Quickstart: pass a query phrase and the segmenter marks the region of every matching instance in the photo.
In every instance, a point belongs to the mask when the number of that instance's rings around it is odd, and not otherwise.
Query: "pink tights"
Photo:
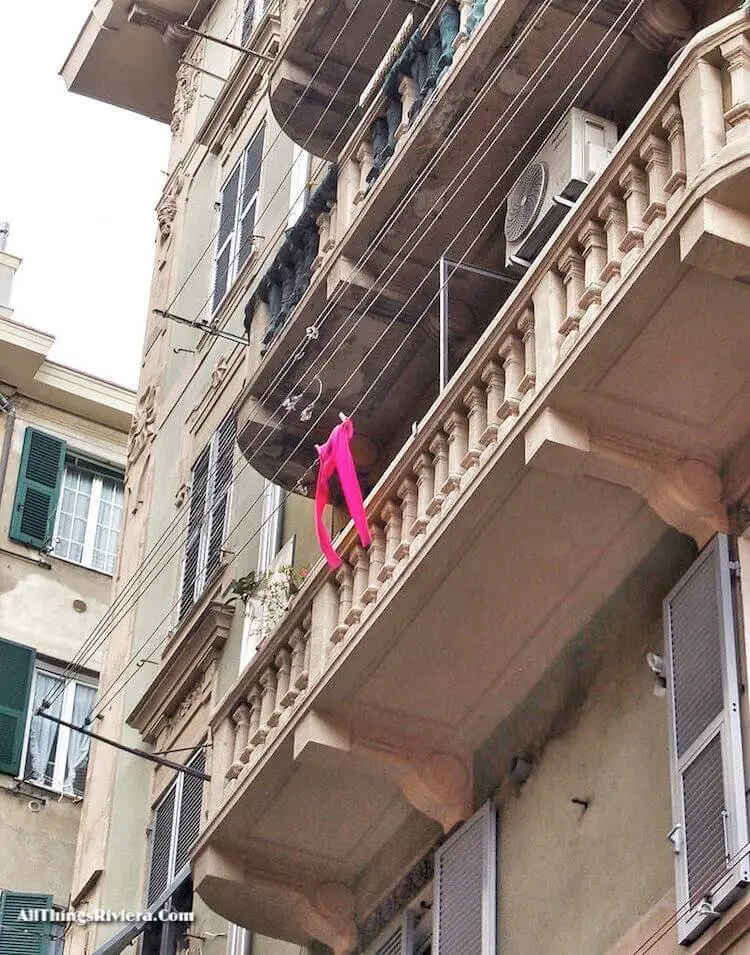
[[[352,420],[344,417],[341,424],[335,427],[326,443],[322,446],[315,446],[319,459],[319,468],[315,496],[315,522],[318,541],[329,566],[333,570],[341,566],[342,561],[333,548],[329,534],[323,523],[323,510],[329,502],[329,482],[334,473],[338,472],[339,479],[346,504],[359,535],[362,546],[370,546],[371,539],[363,502],[363,498],[350,448],[350,444],[354,431]]]

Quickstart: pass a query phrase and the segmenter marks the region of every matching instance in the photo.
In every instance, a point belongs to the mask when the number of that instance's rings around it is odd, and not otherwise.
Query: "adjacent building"
[[[48,359],[54,336],[17,322],[10,307],[11,284],[21,261],[6,250],[7,225],[0,229],[0,546],[0,920],[0,953],[62,951],[63,925],[17,925],[17,915],[22,908],[67,908],[70,901],[76,843],[87,776],[89,738],[63,724],[82,725],[94,703],[101,657],[98,651],[82,659],[78,651],[97,625],[111,599],[123,512],[123,479],[128,439],[136,393]],[[63,723],[37,715],[45,701],[47,714]]]
[[[95,746],[75,873],[75,897],[93,907],[195,910],[190,929],[147,919],[127,926],[88,926],[69,933],[70,952],[248,953],[332,952],[337,955],[637,954],[744,952],[750,902],[748,653],[750,460],[750,17],[724,0],[337,2],[292,0],[270,3],[105,0],[95,5],[62,71],[71,89],[172,124],[173,141],[159,224],[150,316],[125,490],[126,514],[119,579],[125,611],[111,613],[97,716],[105,736],[183,761],[189,773]],[[365,549],[350,525],[336,539],[343,565],[332,573],[318,556],[310,526],[316,450],[343,413],[355,422],[354,454],[373,540]],[[335,532],[346,518],[339,507],[328,519]]]

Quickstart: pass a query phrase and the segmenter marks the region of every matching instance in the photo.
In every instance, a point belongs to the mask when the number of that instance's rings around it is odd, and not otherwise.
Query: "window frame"
[[[92,678],[88,678],[79,674],[74,677],[66,677],[63,669],[36,658],[31,684],[28,710],[26,718],[19,771],[16,777],[19,781],[25,781],[39,788],[75,799],[82,799],[83,795],[65,790],[64,785],[67,759],[71,736],[74,731],[58,723],[58,735],[55,747],[53,782],[49,784],[26,777],[26,766],[30,737],[31,723],[33,719],[38,673],[65,681],[59,718],[67,722],[72,722],[76,686],[81,685],[97,690],[99,682]]]
[[[114,556],[115,563],[111,571],[94,565],[93,558],[103,488],[105,482],[121,490],[122,497],[121,506],[121,519],[118,531],[118,551],[121,537],[124,515],[124,474],[120,477],[115,476],[115,469],[93,462],[97,468],[112,470],[112,475],[108,476],[95,469],[91,469],[92,487],[86,519],[86,529],[84,537],[82,559],[78,561],[71,557],[56,553],[59,536],[59,527],[62,514],[62,504],[68,472],[75,473],[86,473],[86,468],[81,464],[89,459],[67,452],[61,473],[60,488],[55,513],[50,554],[57,559],[112,577],[116,571],[117,551]]]
[[[149,862],[146,873],[144,892],[145,908],[154,907],[162,898],[170,898],[190,873],[190,860],[178,871],[176,867],[179,838],[179,827],[183,804],[183,797],[186,774],[178,770],[174,777],[164,789],[153,806],[151,814],[151,842],[149,852]],[[173,791],[175,794],[170,831],[170,838],[166,885],[162,892],[150,899],[149,894],[152,874],[154,842],[153,836],[158,810],[170,796]],[[185,766],[191,767],[202,755],[205,772],[206,758],[206,742],[201,742],[195,748],[186,761]],[[206,788],[203,780],[201,794],[201,813],[205,806]]]
[[[191,603],[183,608],[183,598],[185,591],[187,558],[190,547],[196,538],[190,536],[190,507],[180,572],[180,579],[176,611],[176,624],[188,617],[191,611],[200,600],[213,575],[222,567],[221,559],[213,573],[208,574],[214,516],[221,499],[216,496],[219,473],[219,453],[223,427],[227,420],[227,415],[214,431],[208,443],[195,458],[190,473],[191,496],[194,490],[196,467],[208,449],[208,458],[206,484],[198,524],[198,551]],[[220,487],[221,494],[226,496],[221,537],[221,550],[225,545],[229,531],[234,488],[234,449],[237,434],[236,419],[230,412],[234,423],[231,445],[232,451],[232,464],[226,488]]]
[[[298,220],[302,214],[308,202],[310,191],[309,184],[312,168],[312,154],[294,142],[293,147],[293,157],[290,172],[290,187],[289,210],[287,218],[287,227],[291,228]]]
[[[219,192],[219,225],[216,235],[216,245],[213,261],[211,281],[211,314],[216,314],[231,291],[241,269],[253,257],[255,238],[244,262],[239,264],[239,253],[241,249],[243,224],[251,209],[253,217],[251,232],[254,236],[258,221],[258,207],[263,185],[263,174],[265,162],[265,122],[261,121],[247,141],[238,160],[224,179]],[[245,202],[244,191],[247,174],[248,157],[258,137],[262,137],[261,158],[257,187],[250,198]],[[223,242],[219,242],[224,206],[224,194],[236,173],[238,177],[238,183],[234,209],[232,213],[232,226]],[[228,248],[229,256],[225,286],[218,299],[216,293],[218,263]]]

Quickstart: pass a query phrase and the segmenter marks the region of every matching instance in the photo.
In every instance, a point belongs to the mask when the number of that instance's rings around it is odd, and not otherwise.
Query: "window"
[[[52,553],[58,557],[111,574],[115,571],[123,509],[123,486],[121,480],[107,475],[108,471],[93,464],[87,465],[76,459],[66,459],[54,532]]]
[[[740,719],[740,675],[738,669],[728,537],[718,534],[665,599],[664,609],[673,817],[672,840],[675,858],[679,942],[690,943],[727,908],[750,879],[750,866],[746,852],[748,836]]]
[[[213,309],[216,310],[231,286],[236,276],[252,252],[257,218],[264,138],[264,128],[262,125],[250,141],[237,165],[224,185],[221,195],[219,225],[214,270],[214,278],[212,298]]]
[[[147,890],[147,905],[151,906],[173,887],[173,883],[182,881],[183,871],[189,864],[189,852],[199,835],[201,818],[204,781],[199,777],[179,772],[158,803],[154,815],[151,857]],[[205,751],[200,749],[186,762],[187,766],[201,773],[205,772]]]
[[[227,534],[233,470],[233,462],[236,421],[233,415],[229,415],[223,421],[195,462],[191,474],[191,494],[186,547],[183,565],[179,610],[180,620],[184,617],[203,592],[206,585],[220,567],[222,548]]]
[[[9,535],[13,539],[50,552],[61,558],[110,574],[114,573],[123,511],[122,472],[105,464],[84,458],[71,452],[63,440],[32,428],[26,428]]]
[[[49,911],[52,907],[52,895],[4,891],[0,895],[0,955],[53,955],[50,946],[51,940],[58,937],[63,926],[45,921],[20,921],[19,915],[22,911],[33,910]]]
[[[485,955],[496,955],[496,885],[497,813],[489,801],[435,852],[435,890],[433,914],[433,931],[430,951],[437,955],[462,951]]]
[[[290,175],[290,208],[288,218],[288,227],[294,225],[304,210],[308,199],[311,158],[310,154],[295,143],[293,153],[293,157]]]
[[[255,29],[262,17],[268,4],[268,0],[239,0],[242,4],[242,24],[240,45],[247,48],[251,37]]]
[[[65,680],[59,673],[37,666],[29,715],[25,752],[23,777],[29,781],[72,796],[82,796],[84,792],[90,745],[90,737],[35,714],[45,699],[52,703],[47,710],[48,715],[81,726],[93,707],[96,691],[93,685],[71,679]]]

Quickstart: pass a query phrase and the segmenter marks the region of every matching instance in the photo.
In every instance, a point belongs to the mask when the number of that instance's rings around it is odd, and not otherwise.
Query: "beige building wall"
[[[66,441],[68,450],[124,470],[128,437],[135,400],[133,391],[49,361],[47,355],[54,341],[52,336],[16,322],[10,304],[10,285],[21,260],[0,252],[0,269],[5,277],[5,297],[0,299],[0,394],[9,402],[0,418],[0,447],[7,446],[7,464],[0,477],[0,637],[35,649],[37,664],[62,673],[100,620],[112,594],[112,576],[58,557],[14,540],[9,536],[25,434],[30,427]],[[23,780],[23,762],[19,779],[0,773],[0,890],[52,894],[55,905],[69,905],[77,838],[81,814],[81,800]],[[96,652],[87,659],[82,675],[84,682],[96,684],[102,653]]]
[[[210,320],[215,234],[218,227],[221,189],[258,127],[265,125],[265,144],[256,232],[261,237],[254,269],[228,294],[224,329],[242,335],[243,306],[283,236],[289,214],[293,144],[284,136],[270,111],[265,77],[237,115],[219,121],[217,132],[205,132],[222,83],[206,74],[181,68],[173,118],[168,180],[157,211],[158,232],[135,427],[138,440],[128,463],[126,525],[117,588],[132,594],[131,576],[140,573],[142,582],[109,640],[100,683],[105,688],[120,680],[102,713],[99,731],[132,747],[177,748],[176,760],[204,737],[210,709],[238,676],[244,625],[244,605],[229,598],[231,581],[257,568],[264,479],[236,451],[225,571],[213,598],[224,607],[222,645],[186,718],[167,729],[140,731],[125,721],[160,682],[189,634],[177,624],[175,607],[181,579],[190,473],[194,461],[240,393],[258,357],[259,341],[248,347],[183,326],[153,312],[162,309],[191,320]],[[74,893],[86,907],[143,908],[149,861],[153,808],[172,776],[171,772],[97,745],[93,757],[95,780],[87,801],[77,856]],[[295,540],[294,564],[300,568],[317,560],[310,501],[292,501],[284,508],[280,542]],[[206,936],[201,945],[202,955],[222,955],[227,949],[227,924],[195,897],[193,934]],[[187,58],[224,77],[237,62],[237,54],[217,44],[196,41]],[[239,0],[224,0],[213,7],[201,29],[224,38],[238,32]],[[67,943],[69,952],[93,952],[123,927],[113,924],[71,929]],[[253,955],[286,955],[298,949],[254,938]],[[180,709],[181,699],[175,690],[165,706]],[[275,27],[270,22],[259,27],[262,36]],[[136,668],[136,660],[151,661]]]
[[[656,681],[646,662],[647,652],[660,652],[663,642],[661,601],[679,572],[691,559],[692,547],[672,534],[624,585],[556,662],[513,717],[513,724],[499,729],[504,756],[513,737],[522,751],[533,753],[534,768],[526,784],[505,794],[500,814],[499,881],[499,950],[510,955],[541,951],[553,937],[557,955],[603,955],[670,890],[674,881],[673,855],[666,836],[672,826],[666,698],[655,694]]]

